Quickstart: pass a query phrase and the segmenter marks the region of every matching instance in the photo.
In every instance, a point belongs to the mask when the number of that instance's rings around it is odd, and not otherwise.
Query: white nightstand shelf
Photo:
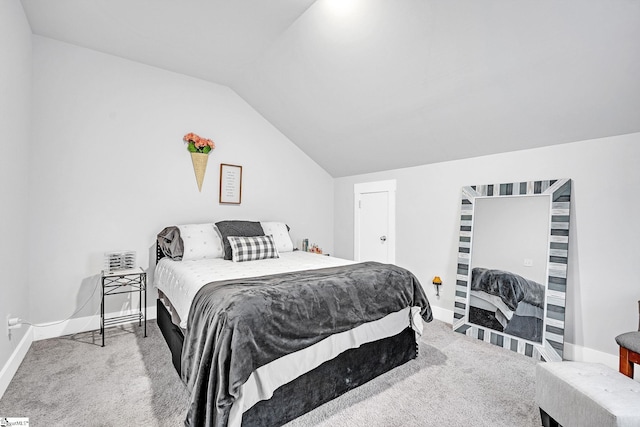
[[[100,332],[102,336],[102,347],[104,347],[105,334],[104,331],[105,327],[131,322],[137,320],[140,327],[144,323],[144,337],[147,337],[146,322],[147,318],[146,305],[146,273],[141,267],[131,269],[111,271],[102,271],[101,277],[102,287],[101,312],[100,317],[101,321],[100,326]],[[139,295],[139,301],[138,312],[136,313],[105,318],[104,307],[105,296],[111,295],[137,292]]]

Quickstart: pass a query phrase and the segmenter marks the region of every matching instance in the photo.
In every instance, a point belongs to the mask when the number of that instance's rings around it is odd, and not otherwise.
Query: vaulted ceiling
[[[21,0],[33,33],[229,86],[334,177],[399,168],[640,131],[640,1],[632,0],[187,0]]]

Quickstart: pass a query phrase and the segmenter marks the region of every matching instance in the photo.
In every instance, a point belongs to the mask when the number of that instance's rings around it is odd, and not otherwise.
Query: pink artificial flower
[[[183,142],[191,144],[191,142],[196,149],[195,152],[206,153],[215,148],[215,143],[211,139],[203,138],[194,133],[187,133],[183,138]],[[210,147],[210,150],[204,151],[205,147]],[[189,148],[189,151],[192,151],[192,148]]]

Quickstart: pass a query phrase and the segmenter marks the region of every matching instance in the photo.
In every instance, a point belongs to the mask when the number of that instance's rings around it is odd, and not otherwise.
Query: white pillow
[[[260,222],[263,229],[265,235],[272,235],[274,239],[276,248],[280,252],[288,252],[293,251],[294,247],[293,243],[289,234],[286,223],[280,222]]]
[[[177,226],[180,231],[180,236],[184,245],[182,261],[216,258],[222,258],[224,255],[222,240],[214,224],[210,223],[208,224],[195,224],[181,225]]]

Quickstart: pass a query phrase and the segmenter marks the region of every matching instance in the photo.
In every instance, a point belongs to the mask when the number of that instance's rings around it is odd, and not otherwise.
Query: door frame
[[[354,261],[360,261],[360,238],[361,228],[359,210],[360,209],[361,195],[365,193],[369,193],[388,192],[388,225],[387,244],[389,245],[388,252],[388,263],[395,264],[396,244],[396,232],[395,228],[396,222],[396,179],[388,180],[354,184]]]

